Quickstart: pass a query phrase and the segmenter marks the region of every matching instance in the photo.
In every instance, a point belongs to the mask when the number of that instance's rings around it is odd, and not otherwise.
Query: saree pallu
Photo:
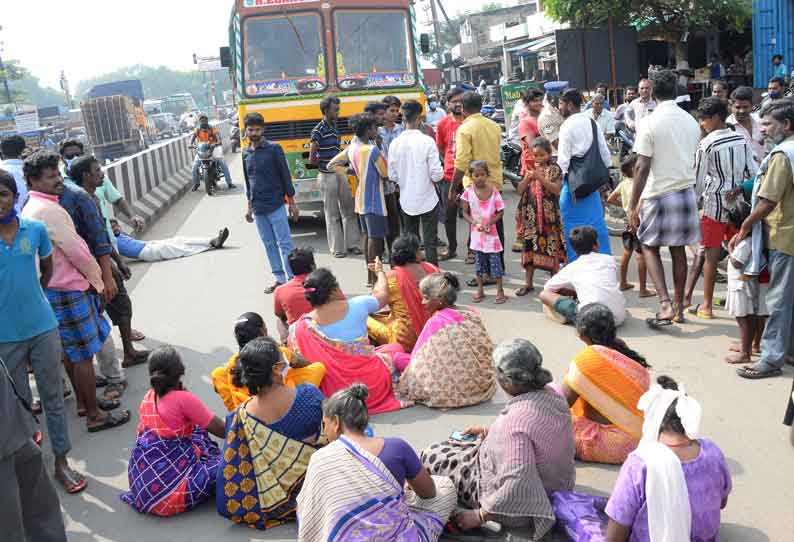
[[[288,343],[290,348],[311,362],[323,362],[327,371],[319,388],[326,397],[356,382],[360,382],[366,385],[369,391],[367,406],[371,415],[400,409],[410,404],[400,402],[395,396],[392,388],[393,354],[403,350],[399,345],[386,345],[376,350],[369,342],[368,336],[349,343],[332,340],[321,333],[310,316],[306,315],[294,323],[290,328]]]
[[[370,317],[367,324],[368,334],[375,344],[382,345],[393,343],[398,343],[402,345],[406,352],[410,352],[414,347],[418,336],[427,321],[429,316],[422,303],[422,299],[416,281],[411,273],[403,267],[395,267],[387,273],[389,289],[389,312],[385,314],[377,314]],[[421,266],[428,275],[439,272],[438,267],[422,261]]]
[[[418,498],[412,491],[406,491],[378,458],[342,436],[312,457],[303,487],[298,497],[298,542],[437,542],[447,520],[455,509],[457,499],[454,487],[448,478],[433,477],[436,489],[436,497],[426,500]]]
[[[211,373],[211,380],[215,391],[220,396],[229,412],[233,411],[250,397],[249,390],[245,387],[237,387],[232,380],[232,372],[235,368],[239,357],[239,353],[234,355],[228,360],[227,365],[215,368]],[[319,388],[325,373],[325,366],[321,363],[311,363],[305,367],[299,368],[289,368],[284,379],[284,385],[293,388],[302,383],[309,383]],[[291,363],[291,351],[284,347],[279,348],[287,361]]]
[[[522,263],[524,267],[530,266],[552,272],[558,271],[561,263],[566,261],[562,222],[558,197],[545,191],[539,179],[533,179],[527,189],[521,197],[519,205],[519,213],[523,226],[519,240],[522,244]],[[548,180],[559,183],[561,178],[560,168],[554,164],[542,169]]]
[[[578,394],[579,398],[571,408],[578,459],[586,461],[615,464],[621,464],[636,447],[642,434],[643,415],[636,407],[641,395],[650,387],[650,376],[647,369],[628,357],[610,348],[595,345],[584,348],[574,359],[565,378],[566,384]],[[587,408],[593,409],[613,423],[609,425],[603,425],[586,417]]]
[[[247,414],[242,404],[236,411],[229,415],[227,422],[227,434],[217,478],[216,505],[219,514],[238,524],[246,524],[262,530],[280,525],[295,518],[296,499],[303,483],[310,458],[317,448],[310,444],[291,439],[274,431]]]
[[[435,313],[426,323],[410,357],[410,362],[401,375],[399,393],[401,397],[436,408],[453,408],[478,404],[488,400],[494,395],[496,388],[492,357],[493,345],[480,317],[473,311],[445,308]],[[398,355],[398,359],[402,358],[407,355]]]
[[[139,512],[160,516],[172,516],[189,510],[211,497],[215,490],[216,476],[221,457],[218,447],[210,438],[206,430],[188,424],[176,431],[170,429],[157,414],[154,391],[149,389],[141,404],[137,439],[129,461],[128,473],[130,490],[121,495],[121,500],[129,504]]]

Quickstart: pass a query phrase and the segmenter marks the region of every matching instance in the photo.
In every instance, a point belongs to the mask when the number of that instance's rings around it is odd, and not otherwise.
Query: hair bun
[[[676,381],[670,377],[665,375],[657,377],[657,382],[662,388],[670,390],[674,390],[678,391],[678,385]]]
[[[460,282],[458,276],[454,273],[447,271],[442,274],[448,283],[454,290],[459,291],[460,289]]]
[[[364,384],[359,382],[351,385],[348,389],[350,396],[365,403],[369,395],[368,387]]]

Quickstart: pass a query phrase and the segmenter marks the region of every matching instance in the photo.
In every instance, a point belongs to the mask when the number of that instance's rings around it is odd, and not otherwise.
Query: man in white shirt
[[[522,118],[526,113],[526,107],[523,98],[521,96],[515,103],[512,110],[510,123],[508,133],[508,139],[516,145],[521,146],[521,141],[519,130],[520,122]]]
[[[0,150],[3,160],[0,164],[0,169],[4,170],[14,176],[18,197],[14,206],[17,213],[21,212],[22,207],[26,201],[28,192],[27,185],[23,173],[23,162],[20,157],[26,146],[25,139],[18,135],[14,135],[3,138],[0,144]]]
[[[657,102],[652,98],[651,81],[644,78],[639,81],[638,86],[639,97],[633,100],[630,105],[631,110],[631,114],[627,114],[625,119],[626,125],[632,132],[636,134],[638,127],[640,121],[652,113],[657,106]]]
[[[677,75],[671,70],[662,70],[653,73],[654,97],[660,102],[655,111],[640,124],[634,148],[638,156],[634,179],[634,187],[630,207],[630,224],[641,243],[648,270],[660,299],[661,308],[655,317],[646,321],[653,327],[683,322],[684,300],[687,265],[685,246],[698,244],[701,239],[700,225],[695,192],[695,155],[700,140],[701,130],[694,118],[675,104],[677,89]],[[674,299],[670,299],[660,253],[661,246],[668,246],[673,263]]]
[[[614,316],[616,325],[621,325],[626,317],[625,298],[619,288],[617,262],[612,256],[598,253],[599,244],[596,231],[588,226],[581,226],[573,229],[568,240],[579,257],[564,267],[548,280],[539,296],[544,305],[544,311],[549,317],[562,323],[575,324],[579,306],[583,306],[593,303],[601,303],[610,309]]]
[[[591,118],[598,124],[599,128],[604,135],[610,137],[615,135],[615,119],[613,114],[609,109],[605,107],[605,97],[600,94],[596,94],[593,98],[590,103],[593,106],[587,110]]]
[[[426,115],[426,121],[433,129],[435,131],[439,122],[446,116],[446,111],[439,106],[438,96],[434,94],[428,97],[428,109]]]
[[[764,136],[761,132],[761,122],[752,114],[753,104],[753,92],[752,88],[745,86],[735,88],[731,95],[731,106],[732,114],[726,119],[726,123],[743,136],[753,151],[756,161],[759,165],[764,156]]]
[[[437,246],[437,217],[436,208],[439,202],[435,184],[443,178],[443,170],[435,140],[418,130],[422,107],[416,100],[408,100],[401,105],[404,130],[390,145],[388,160],[389,178],[398,183],[402,217],[405,230],[419,236],[421,222],[422,238],[425,248],[425,259],[434,265],[438,263]]]
[[[578,89],[567,89],[560,98],[560,112],[566,118],[559,131],[558,164],[562,171],[564,180],[560,195],[560,209],[565,232],[567,254],[569,262],[577,259],[577,254],[568,241],[571,231],[577,226],[592,226],[598,234],[599,251],[604,254],[611,254],[609,235],[604,218],[600,192],[596,191],[583,198],[574,198],[568,187],[567,177],[572,160],[583,157],[593,145],[594,125],[599,154],[606,168],[611,165],[612,158],[603,134],[591,118],[588,112],[580,112],[583,97]]]

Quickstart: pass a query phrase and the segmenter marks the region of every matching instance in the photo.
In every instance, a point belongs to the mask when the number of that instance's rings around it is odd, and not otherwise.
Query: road
[[[665,332],[651,332],[643,322],[656,302],[637,299],[636,293],[629,292],[630,317],[619,333],[631,346],[649,358],[654,375],[671,374],[703,405],[702,435],[716,442],[726,455],[733,476],[734,488],[722,517],[722,542],[792,541],[794,489],[794,454],[781,419],[794,370],[787,368],[786,377],[761,381],[741,380],[722,359],[730,339],[737,335],[737,325],[723,313],[711,322],[694,321]],[[244,199],[240,188],[209,198],[201,192],[189,193],[144,235],[153,240],[176,235],[213,235],[225,225],[232,231],[226,248],[177,261],[131,265],[134,276],[129,285],[134,306],[134,327],[147,334],[146,345],[174,344],[181,352],[188,371],[183,383],[219,415],[225,415],[222,403],[213,391],[208,376],[213,367],[224,364],[236,349],[231,327],[238,314],[252,310],[263,314],[272,333],[275,329],[271,298],[262,291],[273,279],[254,226],[243,220]],[[72,462],[89,477],[89,488],[77,497],[60,493],[70,541],[152,541],[167,540],[218,541],[287,541],[296,538],[294,525],[261,532],[234,525],[217,515],[212,502],[179,517],[164,519],[142,516],[120,501],[119,494],[128,488],[126,470],[130,449],[134,442],[138,402],[148,388],[145,366],[128,370],[129,387],[123,405],[134,412],[134,419],[128,426],[90,436],[75,415],[71,417]],[[544,318],[537,297],[511,298],[506,305],[496,306],[490,300],[478,307],[495,342],[521,336],[534,342],[544,354],[544,363],[559,381],[575,353],[583,347],[571,327],[561,326]],[[444,411],[418,407],[374,417],[375,434],[401,436],[418,449],[471,425],[487,425],[500,410],[506,399],[500,392],[490,403],[465,409]],[[294,228],[295,243],[314,247],[319,265],[332,266],[347,294],[364,294],[365,270],[362,258],[331,259],[320,222],[307,218]],[[577,490],[609,494],[619,468],[592,464],[577,465]],[[516,254],[510,253],[508,267],[509,292],[520,285],[522,272]],[[242,184],[239,155],[228,155],[235,181]],[[473,268],[455,260],[445,267],[471,276]],[[517,201],[514,190],[505,189],[507,209],[514,209]],[[471,289],[462,294],[461,305],[471,305]],[[618,251],[618,239],[613,239],[613,249]],[[73,399],[66,406],[74,413]]]

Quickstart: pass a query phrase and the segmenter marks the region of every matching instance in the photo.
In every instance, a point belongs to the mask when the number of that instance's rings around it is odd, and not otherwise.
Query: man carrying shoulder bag
[[[563,185],[560,195],[560,208],[564,226],[567,257],[569,262],[573,261],[578,257],[568,241],[571,230],[579,226],[591,226],[598,234],[598,249],[600,253],[611,255],[610,241],[599,189],[609,181],[609,167],[611,163],[611,154],[603,134],[589,115],[581,112],[582,96],[578,89],[568,89],[561,95],[559,109],[565,120],[560,129],[558,152],[558,162],[564,177]]]

